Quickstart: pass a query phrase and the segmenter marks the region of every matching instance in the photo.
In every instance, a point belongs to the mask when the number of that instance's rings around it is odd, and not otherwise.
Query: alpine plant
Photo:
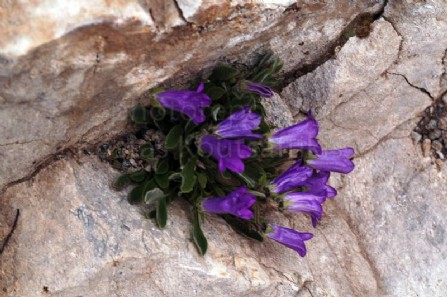
[[[160,228],[166,227],[168,220],[168,205],[175,199],[182,198],[190,203],[193,221],[192,228],[192,238],[200,254],[205,254],[208,246],[201,225],[206,215],[219,215],[236,230],[256,240],[271,239],[295,251],[303,258],[306,254],[306,241],[313,237],[312,233],[294,230],[265,220],[265,215],[269,210],[309,216],[311,225],[315,228],[324,215],[323,207],[326,199],[336,197],[337,191],[327,183],[332,172],[347,174],[354,169],[352,148],[324,150],[318,140],[319,125],[310,110],[304,120],[288,127],[280,129],[267,124],[263,101],[272,100],[273,92],[271,88],[278,82],[273,76],[282,68],[281,62],[271,54],[261,58],[254,71],[241,72],[229,66],[218,66],[207,79],[203,79],[194,90],[167,90],[154,92],[149,107],[139,105],[131,110],[131,118],[141,133],[151,130],[156,130],[165,136],[163,141],[149,140],[140,146],[141,170],[123,173],[115,182],[115,188],[122,188],[130,183],[135,185],[128,195],[129,202],[142,204],[147,216],[154,219]]]

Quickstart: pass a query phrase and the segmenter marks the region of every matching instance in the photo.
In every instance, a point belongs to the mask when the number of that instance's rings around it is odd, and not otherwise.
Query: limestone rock
[[[190,239],[190,218],[187,213],[189,206],[179,201],[169,206],[169,222],[165,230],[159,230],[152,221],[144,219],[138,207],[132,206],[126,201],[126,192],[116,192],[110,189],[111,181],[119,174],[95,156],[70,161],[60,160],[41,171],[33,180],[9,188],[0,201],[0,235],[7,234],[16,208],[21,210],[20,220],[12,240],[0,258],[0,288],[8,297],[36,296],[58,296],[62,297],[89,296],[226,296],[293,296],[300,292],[314,291],[314,297],[329,294],[336,296],[357,296],[365,292],[373,296],[377,289],[376,280],[360,250],[357,240],[344,219],[334,215],[334,205],[329,205],[330,217],[324,219],[313,240],[308,245],[309,252],[307,258],[300,258],[297,253],[271,241],[262,243],[239,236],[222,220],[214,216],[208,216],[203,228],[208,237],[209,250],[205,257],[199,255]],[[309,219],[299,215],[285,217],[277,215],[271,219],[278,224],[304,230],[310,228]]]
[[[408,137],[401,139],[389,139],[378,146],[374,151],[363,157],[356,158],[357,169],[343,180],[344,187],[336,201],[339,206],[350,217],[350,225],[356,229],[371,262],[380,277],[380,287],[391,296],[443,296],[447,290],[447,281],[444,276],[447,269],[446,253],[447,249],[446,232],[445,228],[447,213],[445,206],[447,194],[447,170],[437,171],[436,167],[424,161],[421,154]]]
[[[273,127],[284,128],[293,124],[294,120],[289,108],[282,98],[275,92],[271,98],[265,98],[263,101],[263,105],[265,109],[267,118],[267,123]]]
[[[402,38],[403,41],[398,63],[389,71],[404,75],[412,85],[423,89],[430,93],[433,98],[437,98],[444,92],[447,87],[446,67],[447,51],[447,7],[444,1],[434,0],[426,1],[390,1],[385,10],[385,16],[394,26],[396,30]]]
[[[446,290],[447,252],[446,227],[447,167],[440,170],[425,157],[411,135],[421,112],[446,91],[446,6],[443,0],[411,1],[388,1],[383,18],[374,21],[368,36],[352,37],[326,62],[327,56],[349,22],[362,12],[376,12],[381,4],[376,1],[250,1],[172,1],[97,1],[87,7],[87,1],[66,4],[69,9],[57,10],[62,1],[19,2],[7,1],[0,6],[0,105],[0,186],[25,177],[39,167],[33,176],[0,192],[0,240],[10,231],[16,208],[21,210],[18,226],[0,259],[0,296],[64,296],[280,296],[321,297],[331,296],[444,297]],[[258,51],[271,47],[286,63],[283,75],[292,82],[278,95],[264,102],[271,120],[278,127],[290,124],[310,108],[316,109],[321,125],[319,138],[325,148],[355,147],[357,168],[348,176],[332,175],[331,181],[339,191],[338,196],[324,204],[325,215],[307,245],[309,255],[301,259],[295,252],[268,240],[261,243],[239,236],[218,217],[208,215],[203,227],[210,244],[207,256],[199,256],[190,240],[189,205],[179,200],[169,206],[170,218],[166,230],[158,230],[152,221],[144,219],[139,208],[128,204],[125,192],[112,191],[109,184],[118,173],[94,156],[67,156],[48,165],[45,159],[67,148],[101,142],[125,130],[126,109],[138,101],[147,102],[143,91],[159,84],[174,86],[185,85],[197,71],[206,71],[220,59],[250,64]],[[269,221],[303,231],[311,231],[308,218],[300,215],[271,214]],[[304,69],[312,69],[294,81],[294,75]]]
[[[288,86],[283,90],[282,95],[290,105],[294,116],[301,111],[306,113],[310,108],[317,114],[317,118],[323,118],[329,114],[334,108],[344,102],[348,101],[353,96],[366,88],[377,80],[380,75],[390,67],[397,58],[399,49],[400,38],[393,28],[391,24],[383,20],[374,23],[369,37],[362,39],[355,37],[350,38],[347,43],[343,46],[334,59],[328,61],[309,74],[303,76]]]
[[[138,102],[148,103],[147,96],[140,97],[146,90],[161,84],[178,87],[195,78],[197,74],[211,67],[221,60],[251,63],[259,52],[271,48],[286,62],[285,73],[290,73],[304,64],[310,64],[328,49],[346,25],[360,13],[376,13],[382,4],[375,0],[339,1],[335,4],[306,1],[293,4],[294,1],[227,1],[170,1],[148,0],[136,1],[43,1],[4,2],[0,6],[0,129],[0,189],[9,183],[28,176],[48,158],[69,148],[104,141],[123,132],[127,119],[127,109]]]

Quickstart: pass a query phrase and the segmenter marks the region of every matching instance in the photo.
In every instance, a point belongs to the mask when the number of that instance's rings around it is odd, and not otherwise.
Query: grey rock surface
[[[340,1],[336,3],[318,3],[303,1],[293,5],[290,0],[270,1],[162,1],[155,0],[139,1],[99,0],[93,5],[87,0],[71,2],[43,0],[35,2],[13,4],[8,1],[1,2],[0,19],[0,62],[0,188],[27,176],[53,155],[71,147],[101,142],[120,134],[126,127],[127,109],[139,102],[148,103],[147,97],[139,95],[160,84],[190,87],[185,83],[195,79],[198,73],[215,65],[220,59],[249,63],[257,57],[254,53],[271,48],[287,63],[284,71],[290,73],[303,65],[310,64],[327,51],[345,26],[359,14],[379,11],[380,3],[375,0]]]
[[[270,46],[286,61],[286,73],[291,73],[304,65],[313,68],[265,104],[272,122],[280,127],[300,118],[309,107],[314,109],[321,124],[319,139],[325,148],[355,147],[356,169],[348,176],[332,175],[331,182],[338,190],[338,196],[324,204],[325,215],[307,245],[309,254],[303,259],[294,252],[271,241],[260,243],[239,236],[219,218],[207,215],[204,227],[210,246],[206,257],[199,256],[190,240],[188,205],[179,201],[170,205],[170,220],[165,230],[159,231],[151,221],[143,219],[139,209],[126,203],[126,192],[111,191],[110,184],[117,172],[93,156],[67,156],[46,166],[22,182],[8,187],[0,195],[0,239],[10,231],[16,209],[22,210],[18,226],[0,259],[0,296],[16,297],[31,296],[126,296],[204,296],[409,297],[444,297],[447,290],[446,227],[447,168],[440,169],[430,161],[430,138],[422,152],[413,132],[423,110],[446,92],[446,6],[443,0],[413,1],[389,0],[383,18],[375,19],[368,37],[352,37],[327,61],[321,59],[347,24],[358,13],[378,10],[376,1],[300,2],[287,8],[291,1],[270,1],[266,4],[216,6],[212,0],[198,6],[196,1],[177,1],[182,13],[168,5],[159,7],[156,1],[143,1],[151,8],[158,8],[160,18],[150,19],[132,4],[125,14],[107,13],[109,19],[116,20],[136,17],[147,25],[97,24],[80,28],[61,36],[41,34],[19,57],[3,50],[0,60],[0,157],[0,185],[26,176],[48,156],[66,148],[109,138],[125,128],[126,108],[134,104],[143,90],[173,78],[186,82],[199,68],[211,66],[221,57],[251,59],[250,52]],[[298,215],[274,215],[268,220],[302,231],[310,231],[308,218]],[[9,33],[0,37],[1,42],[12,40]],[[93,13],[85,20],[102,19]],[[0,21],[0,29],[8,24]]]
[[[431,163],[429,159],[422,158],[421,153],[408,137],[395,139],[391,138],[378,145],[374,151],[364,156],[356,158],[357,169],[343,179],[343,189],[336,200],[337,204],[349,218],[351,225],[356,229],[371,262],[380,277],[379,283],[384,292],[392,296],[443,296],[447,290],[447,279],[444,274],[447,269],[446,209],[445,205],[447,194],[447,170],[438,171]]]
[[[165,230],[159,230],[153,222],[144,218],[139,208],[128,204],[125,192],[116,192],[109,187],[117,172],[106,163],[101,163],[95,155],[74,160],[60,160],[42,170],[32,181],[19,184],[8,189],[0,201],[0,234],[7,234],[16,208],[22,211],[13,242],[0,257],[0,290],[9,297],[36,296],[57,296],[64,297],[87,296],[233,296],[292,296],[300,292],[311,290],[321,295],[335,293],[339,296],[357,296],[363,292],[374,293],[377,289],[376,281],[368,263],[362,255],[356,238],[343,218],[333,215],[337,210],[331,205],[330,218],[325,218],[317,231],[316,239],[308,244],[309,256],[302,259],[293,251],[270,241],[262,243],[237,235],[223,220],[213,216],[208,216],[203,228],[209,239],[209,250],[205,257],[199,255],[190,239],[190,219],[188,212],[188,205],[179,201],[169,207],[169,222]],[[303,230],[309,227],[309,220],[301,216],[279,216],[269,218],[279,224]],[[344,240],[339,243],[336,234]],[[357,278],[362,281],[352,283]]]
[[[300,112],[307,112],[310,108],[317,114],[317,118],[322,118],[326,116],[339,105],[347,101],[352,97],[364,90],[378,79],[396,60],[398,55],[401,38],[393,28],[391,24],[383,20],[379,20],[373,24],[372,32],[368,38],[361,39],[357,37],[350,38],[346,44],[340,49],[335,58],[328,61],[313,71],[301,77],[289,85],[282,91],[282,95],[290,105],[293,114],[296,115]]]

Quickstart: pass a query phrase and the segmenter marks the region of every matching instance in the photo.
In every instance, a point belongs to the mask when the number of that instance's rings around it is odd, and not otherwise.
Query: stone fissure
[[[390,72],[386,72],[387,74],[401,76],[406,81],[408,85],[424,93],[430,97],[432,101],[436,100],[434,98],[428,90],[424,88],[420,87],[417,86],[411,83],[405,75],[398,73]]]
[[[189,22],[184,15],[183,11],[180,6],[177,0],[172,0],[175,6],[179,16],[186,24],[192,24],[192,22]]]

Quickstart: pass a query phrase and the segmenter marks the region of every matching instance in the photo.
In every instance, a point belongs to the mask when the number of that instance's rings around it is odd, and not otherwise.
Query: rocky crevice
[[[429,96],[432,101],[436,100],[434,98],[427,89],[420,87],[417,86],[411,83],[405,75],[399,73],[389,72],[388,71],[385,73],[392,75],[397,75],[403,77],[407,84],[411,87],[416,89]]]

